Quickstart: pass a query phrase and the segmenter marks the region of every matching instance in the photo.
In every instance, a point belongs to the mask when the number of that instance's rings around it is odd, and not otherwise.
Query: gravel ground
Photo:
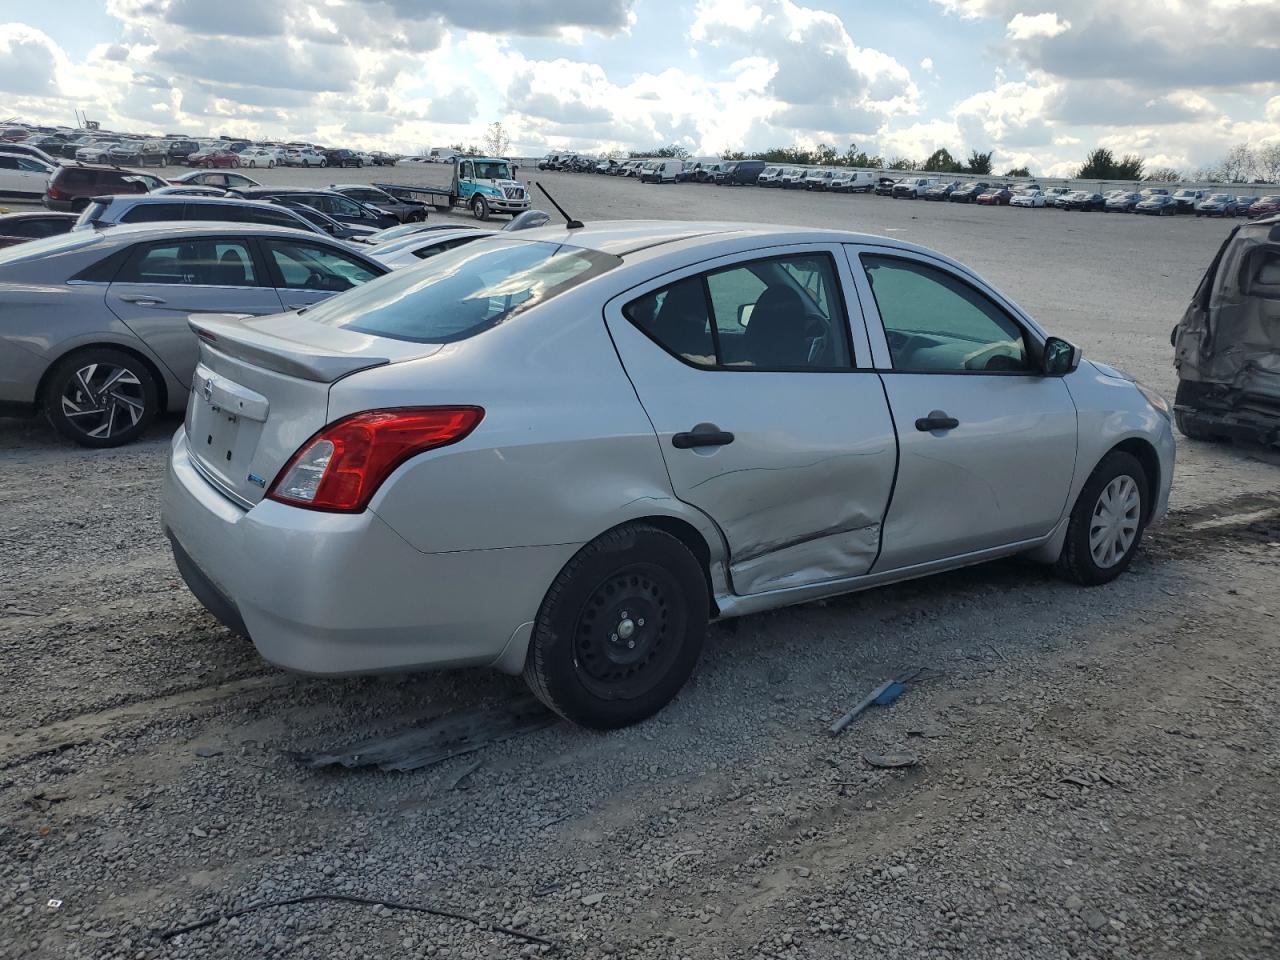
[[[603,958],[1265,957],[1280,954],[1280,743],[1273,732],[1280,721],[1280,501],[1273,453],[1182,442],[1171,518],[1152,531],[1131,572],[1109,586],[1083,591],[1016,559],[714,627],[696,678],[669,709],[642,726],[602,736],[559,725],[412,773],[305,768],[290,752],[334,747],[473,706],[500,705],[521,692],[519,681],[485,672],[319,681],[277,672],[210,620],[179,581],[159,531],[157,484],[172,419],[126,450],[91,452],[65,445],[39,421],[0,422],[0,957],[518,957],[550,949],[511,933],[550,939],[566,957]],[[840,226],[919,241],[972,264],[1057,333],[1172,394],[1168,332],[1229,225],[1184,218],[1164,220],[691,186],[653,187],[596,176],[539,177],[576,216],[763,220]],[[481,923],[331,899],[262,909],[166,939],[164,933],[222,912],[308,894],[340,894],[465,913]],[[826,726],[887,675],[926,669],[896,704],[869,712],[834,740]],[[342,179],[427,181],[444,170],[344,171]],[[918,765],[893,772],[868,766],[863,751],[915,753]],[[259,179],[328,184],[335,171],[265,171]]]

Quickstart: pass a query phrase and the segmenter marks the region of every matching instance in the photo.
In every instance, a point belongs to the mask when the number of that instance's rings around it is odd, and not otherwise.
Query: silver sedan
[[[201,353],[186,425],[174,437],[164,494],[164,523],[185,580],[207,607],[275,664],[319,675],[483,664],[520,674],[549,706],[583,725],[611,728],[649,717],[677,693],[695,666],[709,619],[732,617],[1024,553],[1084,585],[1108,582],[1129,567],[1145,527],[1166,512],[1175,455],[1168,410],[1160,396],[1055,337],[961,264],[923,248],[871,235],[746,225],[617,221],[576,229],[550,227],[477,239],[303,312],[258,319],[193,318]]]
[[[0,413],[43,411],[56,429],[84,446],[109,447],[129,442],[141,434],[160,411],[184,409],[197,358],[197,341],[187,322],[190,315],[205,313],[263,315],[306,306],[386,273],[388,268],[351,250],[347,245],[301,230],[229,223],[175,222],[92,228],[0,250]]]

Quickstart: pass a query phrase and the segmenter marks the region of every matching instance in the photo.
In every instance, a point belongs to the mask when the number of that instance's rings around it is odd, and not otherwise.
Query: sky
[[[897,0],[872,4],[846,0],[146,0],[0,0],[0,118],[73,125],[77,109],[115,130],[296,140],[410,153],[454,143],[482,143],[486,125],[500,121],[511,139],[509,154],[534,155],[565,149],[594,153],[680,144],[696,155],[822,143],[919,161],[941,146],[962,158],[971,150],[994,151],[996,171],[1026,164],[1036,175],[1068,175],[1096,145],[1146,157],[1148,169],[1169,166],[1189,173],[1215,163],[1236,143],[1280,143],[1280,0]]]

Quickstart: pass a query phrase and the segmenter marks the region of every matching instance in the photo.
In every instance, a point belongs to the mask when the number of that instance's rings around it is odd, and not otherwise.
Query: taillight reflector
[[[463,440],[485,416],[482,408],[471,406],[450,407],[398,408],[361,412],[326,426],[303,445],[279,473],[267,495],[269,499],[296,506],[332,512],[361,512],[388,475],[413,455]]]

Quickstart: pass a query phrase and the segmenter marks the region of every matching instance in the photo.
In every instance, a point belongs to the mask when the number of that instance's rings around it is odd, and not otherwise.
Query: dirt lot
[[[291,752],[332,748],[478,706],[498,710],[522,692],[518,681],[483,672],[322,682],[277,672],[213,622],[181,585],[159,530],[157,487],[172,419],[126,450],[93,453],[64,444],[41,422],[0,419],[0,957],[514,957],[551,949],[511,934],[546,938],[566,957],[605,958],[1263,957],[1280,955],[1280,591],[1280,458],[1263,451],[1181,442],[1172,516],[1152,532],[1129,575],[1092,591],[1061,584],[1039,568],[1015,560],[715,627],[695,681],[656,720],[604,736],[560,724],[413,772],[305,767]],[[693,186],[663,187],[565,173],[540,178],[576,216],[741,219],[843,226],[923,242],[972,264],[1058,334],[1172,394],[1168,333],[1228,226],[1219,222],[972,207]],[[481,923],[333,899],[266,908],[166,939],[185,924],[272,900],[331,893],[465,913]],[[826,726],[886,676],[926,669],[895,705],[874,709],[833,740]],[[910,750],[921,762],[902,771],[872,769],[862,753]],[[444,170],[345,171],[341,179],[427,181]],[[270,171],[259,179],[328,184],[336,171]]]

